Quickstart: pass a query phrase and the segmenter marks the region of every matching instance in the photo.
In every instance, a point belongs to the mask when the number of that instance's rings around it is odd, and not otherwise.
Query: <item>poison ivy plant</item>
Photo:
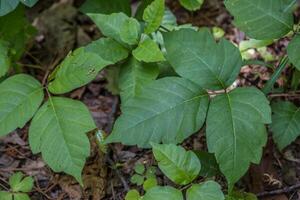
[[[147,34],[149,34],[157,30],[159,27],[163,19],[165,8],[165,1],[163,0],[154,0],[151,4],[146,7],[143,13],[143,20],[146,22],[146,26],[144,32]]]
[[[188,184],[194,180],[198,175],[200,171],[201,167],[200,161],[194,152],[190,151],[185,151],[185,149],[179,146],[172,144],[168,144],[162,145],[153,143],[152,146],[154,155],[159,167],[166,176],[174,182],[178,184],[184,185]]]
[[[288,145],[296,139],[300,134],[300,109],[293,104],[293,103],[287,101],[285,102],[281,101],[273,104],[272,105],[272,112],[273,110],[271,129],[273,133],[273,137],[279,149],[282,150]]]
[[[299,70],[300,70],[300,57],[299,53],[300,41],[300,35],[298,34],[296,35],[295,35],[291,42],[289,44],[287,48],[287,52],[289,59],[295,67]]]
[[[164,61],[165,59],[158,45],[152,40],[148,38],[143,41],[139,43],[138,47],[134,50],[132,52],[133,56],[139,61],[146,62],[155,62]]]
[[[293,24],[294,24],[292,11],[288,10],[285,10],[288,1],[282,0],[225,0],[225,5],[226,7],[234,17],[234,24],[248,35],[249,37],[260,40],[273,39],[277,39],[284,36],[288,33],[293,30]],[[255,13],[255,16],[252,14]]]
[[[182,6],[187,9],[193,11],[200,9],[204,1],[205,0],[179,0]]]
[[[0,191],[0,199],[3,200],[30,200],[30,198],[27,193],[31,191],[33,187],[33,183],[34,181],[32,177],[28,176],[29,177],[24,177],[24,174],[20,173],[22,172],[18,172],[14,174],[9,178],[9,183],[11,190],[12,191]]]

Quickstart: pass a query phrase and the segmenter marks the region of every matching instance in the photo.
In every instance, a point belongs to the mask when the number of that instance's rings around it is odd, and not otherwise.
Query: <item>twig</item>
[[[300,183],[298,183],[296,184],[291,186],[276,190],[263,192],[262,193],[258,193],[257,196],[257,197],[261,197],[272,196],[281,194],[288,193],[300,188]]]

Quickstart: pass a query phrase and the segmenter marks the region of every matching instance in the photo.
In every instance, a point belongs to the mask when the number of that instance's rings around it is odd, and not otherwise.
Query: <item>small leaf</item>
[[[154,64],[150,64],[144,63],[138,61],[133,57],[131,57],[121,68],[120,75],[118,83],[121,93],[122,106],[125,105],[128,100],[136,96],[141,90],[144,86],[150,83],[156,79],[159,73],[158,65]]]
[[[201,184],[192,185],[187,191],[187,200],[224,200],[225,198],[223,193],[219,184],[213,181],[208,181]]]
[[[17,128],[23,128],[26,123],[31,119],[39,107],[42,102],[44,97],[43,93],[43,89],[41,85],[37,80],[32,77],[28,75],[23,74],[19,74],[11,77],[7,79],[0,84],[0,131],[0,136],[6,135]]]
[[[11,193],[4,191],[0,191],[0,199],[3,200],[13,200],[13,195]]]
[[[178,190],[172,187],[167,186],[163,187],[159,186],[155,186],[157,187],[152,188],[146,192],[145,197],[144,195],[143,200],[158,200],[163,198],[165,200],[183,200],[183,196],[181,192],[181,191]]]
[[[125,200],[139,200],[141,198],[139,192],[136,190],[129,190],[125,197]]]
[[[147,178],[143,185],[143,189],[146,191],[147,191],[152,188],[157,186],[158,185],[157,181],[158,180],[154,177],[150,178]]]
[[[122,41],[127,44],[132,45],[134,45],[138,43],[140,38],[141,32],[141,28],[139,23],[136,19],[132,18],[128,18],[122,25],[120,32],[120,36]]]
[[[225,0],[225,6],[234,17],[234,24],[248,35],[249,37],[260,40],[277,39],[285,35],[289,32],[292,31],[294,22],[292,12],[288,11],[284,12],[286,5],[286,0],[230,0]],[[255,16],[252,14],[255,13]]]
[[[142,175],[145,171],[145,166],[143,164],[137,163],[139,164],[136,164],[134,169],[136,173],[141,174]]]
[[[149,38],[148,38],[143,41],[139,43],[138,47],[134,50],[132,52],[133,56],[139,61],[148,62],[155,62],[164,61],[165,59],[163,55],[163,54],[159,48],[159,47],[154,41]]]
[[[48,101],[41,107],[33,119],[29,131],[29,141],[31,149],[34,154],[41,152],[44,160],[55,172],[65,172],[75,177],[78,182],[82,184],[81,173],[85,160],[90,155],[90,146],[88,137],[84,134],[96,128],[92,118],[88,110],[84,104],[79,101],[61,97],[50,97]]]
[[[212,28],[212,31],[214,38],[218,40],[219,39],[221,39],[225,34],[225,32],[222,28],[215,26]]]
[[[234,183],[238,181],[245,173],[248,169],[250,163],[259,163],[262,155],[262,147],[266,144],[267,138],[266,127],[263,125],[271,123],[271,109],[268,101],[262,92],[255,88],[238,88],[228,93],[219,95],[213,98],[210,104],[206,125],[206,131],[207,143],[209,152],[214,153],[220,169],[227,179],[230,191],[232,188]]]
[[[14,173],[9,179],[9,184],[10,186],[14,192],[18,192],[19,191],[19,187],[18,186],[22,179],[24,175],[22,172],[16,172],[18,173]]]
[[[14,199],[15,200],[30,200],[30,196],[29,198],[28,194],[18,193],[13,195]]]
[[[300,108],[296,107],[293,103],[286,101],[285,102],[281,101],[276,103],[272,104],[272,112],[273,110],[271,129],[273,133],[273,137],[279,149],[282,150],[297,138],[300,134]]]
[[[19,4],[19,0],[1,0],[0,9],[0,16],[3,16],[14,10],[18,5]]]
[[[299,70],[300,70],[300,56],[299,52],[300,44],[300,35],[295,35],[291,42],[289,43],[287,48],[287,52],[289,59],[295,67]]]
[[[150,142],[161,143],[179,143],[201,128],[204,122],[208,105],[209,98],[207,93],[197,85],[185,79],[177,77],[169,77],[154,81],[148,84],[133,98],[128,101],[122,108],[122,114],[117,120],[114,126],[113,131],[106,140],[107,143],[116,142],[121,142],[128,145],[137,145],[141,147],[150,147]]]
[[[219,43],[216,43],[211,33],[206,28],[199,31],[195,31],[191,29],[180,29],[182,30],[164,33],[164,39],[167,52],[167,59],[175,70],[179,75],[192,81],[204,88],[212,90],[226,89],[228,87],[233,83],[239,74],[242,63],[242,59],[238,48],[228,41],[222,38]]]
[[[194,11],[200,9],[204,1],[205,0],[180,0],[181,5],[185,8],[191,11]]]
[[[29,192],[31,191],[33,187],[33,183],[34,181],[32,177],[25,177],[24,179],[24,174],[20,173],[22,172],[17,172],[10,177],[9,181],[10,187],[11,187],[13,192]]]
[[[128,55],[128,51],[119,44],[111,39],[106,38],[102,38],[89,44],[88,46],[79,48],[67,56],[54,72],[54,73],[50,75],[51,79],[48,87],[50,92],[54,94],[62,94],[71,91],[88,83],[93,80],[102,69],[107,66],[115,63],[126,58]]]
[[[156,167],[152,166],[148,168],[146,172],[146,178],[149,178],[147,179],[151,178],[155,178],[156,176]]]
[[[130,182],[139,186],[143,184],[144,182],[144,177],[138,174],[134,174],[131,178],[130,180],[132,181]]]
[[[109,0],[111,1],[103,0],[87,0],[81,5],[80,10],[80,11],[87,14],[88,13],[108,14],[115,13],[123,12],[129,16],[131,16],[131,13],[130,0]]]
[[[214,154],[206,152],[207,151],[194,151],[199,159],[201,164],[201,169],[199,175],[205,177],[212,177],[218,174],[219,173],[219,169],[218,164],[214,155]]]
[[[154,0],[151,4],[147,6],[147,7],[144,11],[143,15],[143,19],[146,23],[146,28],[145,26],[144,32],[147,34],[149,34],[157,30],[161,24],[164,15],[165,7],[165,1],[163,0]]]
[[[158,163],[158,165],[161,170],[169,179],[178,184],[183,185],[189,184],[191,182],[197,177],[201,169],[201,165],[199,160],[196,155],[191,151],[187,151],[183,148],[181,146],[177,146],[173,144],[156,144],[152,144],[153,149],[153,153]]]

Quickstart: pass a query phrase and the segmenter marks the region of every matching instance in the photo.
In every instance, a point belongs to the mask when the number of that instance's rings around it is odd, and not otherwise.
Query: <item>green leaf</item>
[[[8,50],[6,42],[5,42],[0,39],[0,67],[1,65],[0,70],[0,77],[4,76],[7,72],[9,70],[10,64],[10,60],[8,56]]]
[[[128,25],[128,20],[130,20],[132,24],[131,26],[133,25],[136,26],[136,22],[133,22],[135,19],[129,17],[123,13],[114,13],[109,15],[99,14],[88,13],[87,15],[90,17],[101,31],[103,35],[112,38],[117,41],[123,44],[125,44],[124,43],[121,37],[121,33],[125,38],[124,33],[127,30],[122,30],[127,23]],[[128,36],[129,35],[125,36],[128,37]]]
[[[31,149],[34,154],[41,152],[44,160],[55,172],[65,172],[75,177],[78,182],[82,184],[81,176],[81,172],[85,162],[85,159],[89,156],[90,148],[88,137],[84,134],[96,128],[92,118],[86,106],[79,101],[61,97],[50,97],[48,101],[41,107],[33,119],[29,131],[29,141]]]
[[[103,0],[86,0],[82,5],[80,8],[80,11],[87,14],[88,13],[108,14],[122,12],[128,15],[129,16],[131,16],[131,13],[130,0],[109,0],[111,1]]]
[[[107,66],[115,63],[126,58],[128,55],[128,51],[115,41],[111,39],[106,38],[102,38],[89,44],[88,46],[79,48],[67,56],[59,66],[57,70],[50,76],[53,80],[49,83],[49,91],[54,94],[62,94],[71,91],[88,83],[93,80],[102,69]]]
[[[157,62],[164,61],[165,59],[159,47],[154,41],[149,38],[148,38],[143,41],[139,43],[138,47],[132,51],[133,56],[139,61],[148,62]]]
[[[140,38],[141,32],[141,28],[139,23],[136,19],[132,18],[129,18],[123,22],[120,32],[120,34],[121,40],[125,43],[130,45],[134,45],[138,43]]]
[[[191,182],[197,177],[199,173],[201,168],[201,164],[198,158],[194,152],[190,151],[186,151],[183,147],[172,144],[156,144],[152,143],[153,151],[154,156],[158,163],[158,165],[161,170],[169,179],[178,184],[183,185],[189,184]]]
[[[165,7],[165,1],[163,0],[154,0],[151,4],[147,6],[147,7],[144,11],[143,15],[143,19],[146,23],[146,28],[145,26],[144,32],[147,34],[149,34],[157,30],[161,24],[164,15]]]
[[[0,9],[0,16],[3,16],[14,10],[18,5],[19,4],[19,0],[1,0]]]
[[[13,197],[11,193],[4,191],[0,191],[0,199],[3,200],[13,200]]]
[[[185,8],[191,11],[194,11],[200,9],[204,1],[205,0],[180,0],[181,5]]]
[[[20,2],[29,7],[33,7],[38,1],[39,0],[19,0]]]
[[[153,188],[149,190],[148,190],[143,198],[143,200],[158,200],[163,198],[165,200],[183,200],[183,196],[181,192],[181,191],[178,190],[172,187],[166,186],[164,187],[158,186]]]
[[[136,173],[141,174],[143,174],[145,171],[145,166],[143,164],[137,163],[139,164],[136,164],[134,169]]]
[[[155,0],[141,0],[140,5],[139,5],[135,14],[135,18],[140,21],[142,21],[143,17],[144,10],[148,7],[146,6],[148,6]]]
[[[150,83],[156,79],[159,73],[158,65],[154,64],[150,64],[144,63],[138,61],[134,58],[132,57],[121,68],[121,70],[119,80],[119,87],[121,91],[121,94],[122,106],[125,105],[128,100],[136,96],[144,86]]]
[[[240,42],[239,47],[239,48],[241,52],[245,51],[249,49],[256,48],[264,47],[269,45],[273,43],[275,41],[273,40],[264,40],[248,39],[250,40],[245,40]]]
[[[131,183],[135,184],[139,186],[143,184],[144,182],[144,177],[138,174],[134,174],[131,178],[131,180],[130,178]]]
[[[30,196],[29,198],[28,194],[19,193],[12,195],[14,196],[14,200],[30,200]]]
[[[209,98],[207,93],[197,85],[185,79],[176,77],[167,77],[152,82],[146,86],[132,99],[130,99],[122,109],[123,114],[116,121],[112,134],[107,138],[106,142],[121,142],[128,145],[137,145],[141,147],[150,147],[150,142],[161,143],[176,143],[181,142],[201,128],[205,120]]]
[[[225,198],[223,193],[219,184],[213,181],[208,181],[201,184],[192,185],[187,191],[187,200],[224,200]]]
[[[32,177],[25,177],[24,179],[24,174],[20,172],[17,172],[10,177],[9,182],[11,188],[13,192],[29,192],[31,191],[33,187],[33,183],[34,181]]]
[[[289,59],[294,66],[299,70],[300,70],[300,56],[299,52],[300,44],[300,35],[295,35],[294,37],[288,45],[287,50],[287,52]]]
[[[6,135],[17,128],[23,128],[26,123],[31,119],[39,107],[42,102],[44,97],[43,93],[43,89],[41,85],[37,80],[32,77],[28,75],[23,74],[19,74],[11,77],[7,79],[0,84],[0,136]]]
[[[219,173],[219,169],[218,164],[214,155],[214,154],[206,152],[207,151],[193,151],[195,152],[197,156],[200,161],[201,165],[201,169],[199,175],[205,177],[212,177],[218,174]]]
[[[224,89],[230,86],[235,80],[240,70],[242,64],[242,60],[239,49],[223,38],[219,43],[216,43],[211,33],[207,29],[203,29],[198,32],[191,29],[180,29],[182,30],[169,32],[164,34],[165,45],[167,52],[167,59],[179,75],[192,81],[207,89],[215,90]]]
[[[225,5],[226,7],[234,17],[234,24],[248,35],[249,37],[260,40],[275,39],[282,37],[291,31],[293,28],[294,21],[293,20],[293,15],[291,11],[284,11],[287,3],[283,0],[229,0],[225,0]]]
[[[208,113],[206,125],[206,135],[209,152],[214,153],[218,162],[220,169],[225,176],[228,182],[229,188],[231,190],[234,183],[238,181],[246,172],[251,162],[258,164],[262,155],[262,148],[265,144],[267,140],[267,134],[264,124],[271,123],[271,109],[268,101],[262,92],[255,88],[238,88],[228,93],[216,96],[211,101]]]
[[[300,134],[300,109],[293,104],[293,103],[286,101],[281,101],[276,103],[272,104],[272,112],[273,110],[271,129],[273,133],[273,137],[279,149],[282,150],[296,139]]]
[[[134,189],[135,190],[129,190],[125,197],[125,200],[139,200],[141,198],[139,192],[138,191]]]
[[[147,178],[143,184],[143,189],[146,191],[150,190],[152,188],[156,187],[158,185],[156,177],[150,177],[152,178]]]

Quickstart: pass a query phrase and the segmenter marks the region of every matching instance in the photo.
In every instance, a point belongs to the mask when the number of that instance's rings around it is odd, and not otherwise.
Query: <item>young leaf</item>
[[[143,17],[144,10],[155,0],[142,0],[140,3],[140,4],[137,9],[135,14],[135,18],[140,21],[142,21]]]
[[[192,185],[187,191],[187,200],[224,200],[225,198],[223,193],[219,184],[213,181],[208,181],[201,184]]]
[[[134,45],[138,43],[140,38],[141,32],[141,28],[139,23],[136,19],[132,18],[129,18],[123,22],[120,32],[120,34],[121,40],[125,43],[130,45]]]
[[[143,176],[138,174],[134,174],[131,178],[131,180],[130,178],[131,183],[135,184],[139,186],[143,184],[144,182],[144,177]]]
[[[165,7],[165,0],[154,0],[151,4],[147,6],[147,7],[144,11],[143,15],[143,19],[146,23],[146,28],[145,26],[144,32],[147,34],[149,34],[157,30],[161,24],[164,15]]]
[[[88,110],[84,104],[79,101],[61,97],[50,97],[48,101],[41,107],[33,119],[29,131],[29,142],[33,153],[35,154],[41,152],[44,160],[55,172],[65,172],[73,176],[82,184],[81,173],[85,160],[89,156],[90,148],[88,137],[84,134],[96,128],[92,118]]]
[[[82,5],[80,8],[80,11],[87,14],[88,13],[108,14],[115,13],[123,12],[129,16],[131,16],[131,13],[130,0],[109,0],[111,1],[103,0],[86,0]]]
[[[19,4],[19,0],[1,0],[0,9],[0,16],[3,16],[14,10],[18,5]]]
[[[285,102],[284,103],[283,101],[272,104],[272,112],[273,110],[271,129],[273,133],[273,137],[279,149],[282,150],[297,138],[300,134],[300,109],[297,107],[292,103],[287,101]]]
[[[124,29],[123,25],[128,23],[128,19],[132,23],[131,25],[134,29],[138,29],[134,26],[137,26],[135,19],[129,17],[123,13],[114,13],[109,15],[88,13],[87,15],[91,18],[100,30],[101,30],[102,34],[115,40],[123,44],[125,43],[123,41],[121,35],[122,33],[124,38],[124,32],[129,33],[121,29]],[[128,36],[129,35],[125,36],[128,37]]]
[[[154,156],[158,163],[158,165],[161,170],[169,179],[178,184],[183,185],[189,184],[191,182],[197,177],[199,173],[201,168],[201,164],[198,158],[194,152],[190,151],[186,151],[183,147],[172,144],[156,144],[152,143],[153,151]]]
[[[0,199],[3,200],[13,200],[13,195],[9,192],[4,191],[0,191]]]
[[[212,35],[207,29],[200,30],[199,32],[191,29],[180,29],[182,30],[169,32],[164,34],[165,45],[167,52],[167,59],[178,74],[198,84],[204,88],[213,90],[224,89],[231,85],[235,80],[240,70],[242,64],[242,60],[239,49],[223,38],[217,45]]]
[[[18,194],[14,194],[13,197],[14,200],[30,200],[30,196],[29,198],[28,194],[20,193],[16,193]]]
[[[150,177],[152,178],[147,178],[143,184],[143,189],[146,191],[150,190],[152,188],[156,187],[158,185],[156,177]]]
[[[112,134],[107,138],[106,142],[121,142],[128,145],[137,145],[141,147],[150,147],[150,142],[161,143],[177,143],[182,141],[201,128],[205,120],[209,98],[207,93],[197,85],[185,79],[176,77],[169,77],[154,81],[147,85],[132,99],[130,99],[122,109],[123,114],[116,121]]]
[[[136,164],[134,169],[136,173],[141,174],[142,175],[145,171],[145,166],[143,164],[137,163],[139,164]]]
[[[226,94],[222,94],[215,97],[211,101],[208,113],[206,131],[207,143],[209,151],[215,154],[218,163],[222,172],[225,176],[228,182],[229,188],[231,190],[234,183],[238,181],[244,174],[247,170],[251,162],[256,163],[260,161],[262,153],[262,147],[265,145],[267,138],[266,130],[264,124],[271,123],[271,109],[268,101],[262,92],[255,88],[238,88]]]
[[[158,186],[153,188],[149,190],[148,190],[143,198],[143,200],[158,200],[163,198],[165,200],[183,200],[183,196],[181,192],[181,191],[178,190],[172,187],[166,186],[164,187]]]
[[[0,40],[0,67],[1,65],[0,70],[0,78],[6,74],[10,66],[10,61],[8,55],[8,49],[6,43],[4,41]]]
[[[128,100],[136,96],[145,85],[155,80],[159,74],[159,70],[157,65],[155,64],[151,64],[143,63],[138,61],[133,57],[131,57],[121,68],[121,70],[119,80],[119,87],[121,91],[121,94],[122,106],[125,105]]]
[[[24,179],[24,174],[20,173],[22,172],[17,172],[10,177],[9,182],[11,188],[13,192],[29,192],[31,191],[33,187],[33,183],[34,181],[32,177],[25,177]]]
[[[287,52],[289,59],[294,66],[299,70],[300,70],[300,56],[299,52],[300,44],[300,35],[295,35],[291,42],[289,43],[287,48]]]
[[[140,196],[139,192],[136,190],[132,190],[128,191],[128,192],[125,197],[125,200],[140,200],[141,197]]]
[[[225,6],[235,18],[234,23],[236,26],[246,33],[249,37],[260,40],[277,39],[285,35],[293,29],[293,25],[294,23],[293,19],[293,15],[291,11],[284,11],[287,3],[283,0],[225,0]]]
[[[159,47],[152,39],[148,38],[143,41],[139,43],[138,47],[132,51],[133,56],[139,61],[148,62],[146,63],[153,62],[157,62],[164,61],[165,59],[163,55],[163,54],[159,48]]]
[[[100,70],[107,66],[115,63],[127,57],[128,53],[126,49],[112,39],[103,38],[93,42],[87,46],[76,49],[73,53],[69,54],[54,73],[49,77],[55,77],[49,84],[49,91],[54,94],[61,94],[65,93],[82,86],[88,83],[94,79],[97,75]]]
[[[43,89],[41,85],[37,80],[32,77],[28,75],[22,74],[18,74],[7,79],[0,84],[0,136],[5,135],[17,128],[22,128],[33,116],[39,107],[42,102],[44,97],[43,93]]]
[[[188,10],[193,11],[200,9],[204,1],[205,0],[180,0],[181,5]]]

